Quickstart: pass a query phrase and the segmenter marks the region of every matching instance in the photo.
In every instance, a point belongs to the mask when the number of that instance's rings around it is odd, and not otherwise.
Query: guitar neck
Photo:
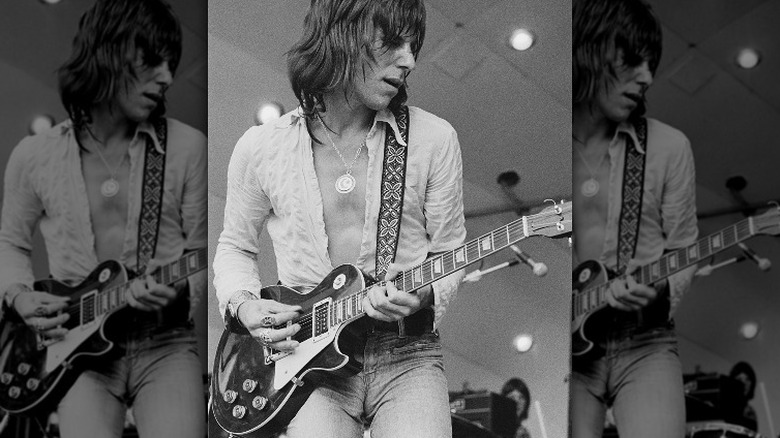
[[[79,304],[82,317],[86,322],[97,317],[114,311],[127,305],[127,293],[132,282],[125,283],[99,291],[97,293],[84,296]],[[186,254],[176,261],[163,266],[151,275],[159,284],[170,285],[188,276],[206,268],[207,264],[207,248],[201,248]]]
[[[693,244],[664,254],[659,260],[642,266],[631,274],[637,283],[647,285],[653,284],[700,262],[757,234],[753,222],[753,218],[749,217],[697,241]],[[574,295],[573,300],[573,319],[606,304],[606,294],[610,286],[611,280],[592,288],[587,289]]]
[[[392,281],[397,289],[410,293],[464,268],[519,241],[537,233],[536,227],[555,227],[556,222],[532,223],[524,216],[510,223],[465,244],[453,250],[442,253],[428,259],[419,265],[415,267],[402,272]],[[331,307],[331,321],[337,324],[349,319],[360,316],[364,313],[362,302],[369,289],[365,289],[335,301]]]

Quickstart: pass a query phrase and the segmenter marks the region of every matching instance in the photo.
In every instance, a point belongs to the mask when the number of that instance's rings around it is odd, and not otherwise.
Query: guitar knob
[[[5,372],[1,374],[0,375],[0,383],[6,385],[10,384],[13,379],[13,375],[11,373]]]
[[[14,399],[18,398],[21,393],[21,389],[20,388],[16,386],[12,386],[9,390],[8,393],[10,398]]]
[[[240,419],[244,416],[246,412],[246,408],[244,406],[238,405],[234,407],[232,413],[235,418]]]
[[[237,397],[237,392],[232,390],[228,390],[224,392],[223,398],[226,403],[230,404],[234,403]]]
[[[21,375],[25,375],[30,371],[31,367],[29,364],[25,363],[20,363],[17,368],[18,373]]]
[[[262,396],[257,396],[252,400],[252,405],[255,409],[259,410],[263,410],[265,407],[268,401],[268,399]]]
[[[40,381],[39,379],[31,378],[29,380],[28,378],[26,385],[29,390],[34,391],[36,390],[39,385]]]
[[[252,393],[255,389],[257,386],[257,381],[250,379],[246,379],[243,383],[243,390],[248,393]]]

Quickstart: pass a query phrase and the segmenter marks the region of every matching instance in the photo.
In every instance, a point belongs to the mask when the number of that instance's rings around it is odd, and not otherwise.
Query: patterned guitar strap
[[[388,127],[386,132],[383,167],[381,185],[381,201],[377,226],[376,264],[375,275],[378,280],[383,278],[389,266],[394,260],[399,238],[404,195],[406,166],[408,148],[398,142],[393,129]],[[403,141],[408,145],[409,111],[407,106],[403,106],[393,113]],[[404,319],[398,320],[399,328],[399,335],[404,337]]]
[[[142,201],[138,230],[138,242],[136,271],[138,276],[144,275],[149,262],[155,254],[161,216],[165,168],[165,154],[158,151],[151,136],[147,134],[146,143],[143,178]],[[163,153],[166,149],[167,141],[167,121],[164,117],[154,121],[154,130]]]
[[[622,275],[626,270],[628,263],[635,255],[639,231],[645,173],[645,167],[647,147],[647,120],[643,117],[633,122],[634,128],[641,147],[645,152],[644,154],[638,151],[636,147],[629,147],[632,142],[630,136],[627,140],[626,145],[622,192],[622,205],[619,222],[619,232],[617,256],[617,274]]]

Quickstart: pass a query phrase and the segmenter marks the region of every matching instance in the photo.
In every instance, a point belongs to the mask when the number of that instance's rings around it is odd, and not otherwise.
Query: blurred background
[[[80,16],[93,4],[93,0],[29,0],[23,1],[2,2],[0,15],[0,172],[4,172],[9,155],[16,144],[30,133],[32,123],[62,122],[68,116],[60,101],[57,87],[56,70],[69,56]],[[206,0],[168,0],[181,22],[183,34],[183,52],[173,85],[167,92],[167,116],[191,125],[205,134],[207,130],[207,111]],[[206,351],[206,300],[202,300],[196,315],[196,328],[199,338],[204,374],[207,370]],[[43,247],[43,240],[38,234],[32,256],[36,278],[45,278],[49,275],[47,257]],[[12,423],[3,436],[26,437],[39,435],[38,427],[27,428]],[[135,433],[128,427],[128,434]]]
[[[745,218],[744,214],[757,214],[767,209],[767,201],[780,199],[780,174],[776,167],[780,161],[777,132],[780,121],[780,88],[776,85],[780,72],[780,31],[776,25],[780,20],[780,0],[690,0],[683,2],[671,0],[650,0],[664,25],[664,53],[654,83],[648,94],[648,116],[657,118],[683,131],[691,141],[695,159],[700,238]],[[746,242],[747,247],[774,266],[764,271],[752,260],[727,264],[696,280],[675,314],[680,340],[680,352],[684,370],[690,379],[694,373],[725,375],[738,361],[746,361],[754,367],[759,384],[751,403],[757,414],[760,434],[774,438],[780,433],[780,240],[776,236],[757,236]],[[732,248],[705,264],[716,266],[744,256],[741,248]],[[752,55],[744,49],[753,49],[758,55],[758,63],[752,69],[740,66],[738,60],[749,61]],[[774,220],[774,233],[780,225]]]

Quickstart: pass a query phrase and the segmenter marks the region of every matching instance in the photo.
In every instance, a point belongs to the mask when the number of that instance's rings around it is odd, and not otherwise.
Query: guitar
[[[606,327],[606,318],[614,312],[619,312],[608,305],[606,295],[611,285],[616,279],[608,280],[605,267],[598,261],[591,260],[582,263],[575,269],[572,276],[573,286],[572,309],[572,354],[574,358],[582,357],[597,358],[604,352],[598,345],[599,337]],[[662,256],[659,260],[640,267],[632,274],[637,283],[649,285],[664,279],[709,257],[756,235],[762,234],[775,235],[780,234],[780,207],[775,207],[760,215],[747,218],[710,235],[686,247],[674,250]],[[596,341],[588,339],[590,334]]]
[[[125,268],[117,261],[110,260],[100,263],[79,286],[71,287],[52,279],[36,281],[33,289],[71,298],[67,311],[71,316],[63,326],[69,330],[63,339],[51,344],[42,341],[39,336],[22,322],[5,317],[0,328],[0,408],[12,413],[39,414],[46,413],[55,408],[79,375],[93,361],[98,361],[113,353],[114,344],[106,335],[106,325],[118,311],[128,307],[126,295],[130,285]],[[186,254],[176,261],[163,266],[152,275],[158,283],[169,285],[207,267],[207,248],[202,248]]]
[[[287,325],[299,323],[302,329],[292,337],[301,344],[291,352],[281,352],[263,346],[246,331],[224,331],[218,344],[211,382],[211,408],[217,424],[232,436],[251,435],[258,438],[270,437],[286,427],[318,384],[330,375],[355,375],[362,366],[353,356],[364,349],[369,320],[362,307],[362,302],[367,293],[367,286],[375,282],[353,265],[345,264],[336,268],[308,294],[301,294],[291,288],[277,285],[261,289],[261,297],[301,306],[304,312]],[[450,251],[433,256],[417,266],[402,272],[392,281],[399,290],[412,292],[484,258],[522,239],[537,235],[553,237],[571,233],[571,202],[556,204],[538,213],[521,218]]]

